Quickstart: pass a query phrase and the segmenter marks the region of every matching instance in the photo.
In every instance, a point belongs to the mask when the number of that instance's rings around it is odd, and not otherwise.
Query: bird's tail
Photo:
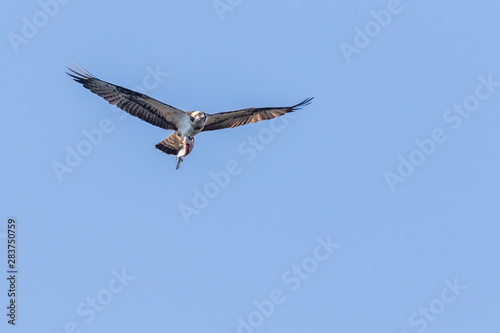
[[[178,136],[176,132],[174,132],[168,137],[164,140],[155,145],[156,148],[167,154],[172,155],[177,155],[182,148],[183,147],[183,143],[182,138]]]

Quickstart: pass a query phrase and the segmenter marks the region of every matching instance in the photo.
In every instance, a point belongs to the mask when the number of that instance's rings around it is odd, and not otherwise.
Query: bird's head
[[[205,121],[207,117],[205,113],[201,111],[196,111],[192,113],[191,116],[192,117],[194,122]]]

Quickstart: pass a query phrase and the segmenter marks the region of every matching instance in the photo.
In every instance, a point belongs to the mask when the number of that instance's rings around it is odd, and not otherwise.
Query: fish
[[[176,170],[179,169],[179,166],[182,161],[183,163],[183,158],[188,155],[192,150],[194,146],[194,138],[186,135],[183,140],[182,144],[182,148],[179,151],[177,155],[177,161]]]

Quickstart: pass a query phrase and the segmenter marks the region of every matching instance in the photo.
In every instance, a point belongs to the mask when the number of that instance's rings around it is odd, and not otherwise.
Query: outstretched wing
[[[208,115],[208,119],[203,131],[209,131],[227,128],[233,128],[239,126],[264,120],[272,119],[284,115],[285,113],[292,112],[310,104],[310,103],[313,98],[308,98],[294,106],[286,107],[250,108]]]
[[[103,98],[111,104],[116,106],[132,115],[137,117],[153,125],[169,130],[177,130],[179,125],[182,121],[186,121],[190,117],[186,113],[172,106],[165,104],[146,95],[135,91],[100,80],[88,72],[75,66],[75,69],[67,68],[73,73],[67,73],[77,82],[81,84],[92,92]]]

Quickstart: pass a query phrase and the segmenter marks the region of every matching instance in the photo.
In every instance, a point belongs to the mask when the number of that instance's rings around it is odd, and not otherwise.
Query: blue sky
[[[0,249],[1,274],[7,278],[7,219],[16,220],[16,328],[7,323],[9,281],[0,282],[2,332],[89,332],[382,332],[387,333],[492,331],[496,326],[500,302],[498,257],[500,162],[500,55],[498,9],[496,2],[367,1],[341,2],[192,0],[125,2],[43,0],[14,2],[2,10],[2,146]],[[64,72],[70,61],[83,66],[101,79],[142,92],[184,110],[201,110],[211,113],[248,107],[293,105],[310,96],[316,97],[310,106],[275,120],[197,136],[194,150],[176,172],[175,159],[153,148],[170,133],[123,113],[71,80]]]

